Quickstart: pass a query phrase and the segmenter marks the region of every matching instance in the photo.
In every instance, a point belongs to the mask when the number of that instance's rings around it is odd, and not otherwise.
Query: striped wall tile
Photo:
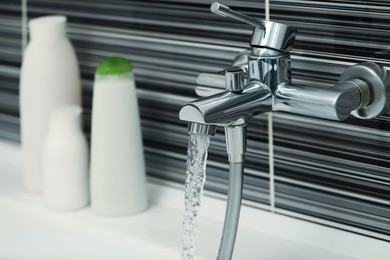
[[[336,222],[390,236],[390,114],[371,120],[349,119],[345,122],[335,122],[279,113],[274,113],[275,164],[276,180],[276,207],[319,218]],[[327,87],[336,83],[343,70],[353,64],[364,61],[373,61],[388,67],[390,63],[390,6],[386,1],[302,1],[270,0],[270,19],[296,26],[298,31],[292,62],[293,82]]]
[[[91,0],[87,1],[43,0],[28,0],[28,19],[50,14],[62,14],[68,17],[70,38],[76,49],[83,79],[83,104],[85,112],[85,131],[89,137],[94,71],[100,61],[107,56],[120,55],[131,60],[135,68],[138,94],[141,114],[145,156],[148,174],[152,179],[180,185],[185,181],[185,158],[187,142],[186,124],[178,120],[178,112],[183,104],[195,98],[194,86],[197,74],[202,71],[218,71],[229,65],[236,54],[248,48],[252,29],[243,24],[211,14],[209,10],[212,0],[153,0],[149,1]],[[276,212],[351,230],[389,241],[390,175],[389,154],[390,146],[390,114],[366,121],[351,118],[344,122],[334,122],[280,113],[273,113],[276,193]],[[328,87],[336,83],[343,70],[354,63],[369,60],[389,67],[389,5],[384,1],[303,1],[271,0],[271,19],[298,27],[297,41],[292,54],[293,82]],[[5,0],[0,7],[0,32],[9,36],[0,38],[0,138],[19,140],[18,80],[21,56],[20,25],[20,1]],[[248,148],[244,182],[244,193],[245,203],[258,208],[267,208],[270,202],[269,183],[267,115],[255,117],[248,127]],[[206,189],[210,192],[226,194],[228,173],[223,130],[219,129],[210,146]],[[256,0],[239,1],[220,1],[239,11],[260,19],[264,18],[264,2]]]
[[[21,60],[21,6],[21,0],[3,0],[0,5],[0,89],[0,137],[9,140],[17,142],[20,140],[19,127],[19,104],[18,97],[19,71]]]

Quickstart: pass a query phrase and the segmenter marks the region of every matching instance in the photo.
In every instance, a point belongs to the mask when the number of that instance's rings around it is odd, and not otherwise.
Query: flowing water
[[[189,260],[194,259],[195,251],[195,237],[197,229],[197,217],[201,202],[201,198],[203,193],[203,189],[206,177],[206,168],[207,152],[210,140],[210,136],[206,135],[191,134],[188,145],[187,156],[187,165],[185,187],[185,213],[183,218],[182,253],[182,260]]]

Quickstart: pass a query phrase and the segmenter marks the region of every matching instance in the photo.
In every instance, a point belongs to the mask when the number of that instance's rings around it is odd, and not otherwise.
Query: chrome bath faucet
[[[268,21],[259,21],[238,12],[232,10],[228,7],[218,3],[213,3],[210,10],[216,14],[246,23],[254,27],[250,44],[250,50],[242,53],[237,56],[231,67],[220,73],[202,73],[198,76],[196,92],[203,97],[188,104],[180,110],[180,119],[184,121],[227,126],[232,125],[244,124],[251,116],[271,111],[283,111],[301,115],[333,120],[344,120],[351,115],[363,119],[370,119],[383,114],[390,110],[390,76],[384,67],[371,62],[364,62],[346,69],[341,76],[338,84],[329,88],[291,84],[291,65],[290,52],[293,47],[297,29],[280,23]]]
[[[218,3],[213,3],[210,8],[213,13],[240,21],[254,27],[250,44],[250,49],[237,55],[231,66],[220,73],[201,73],[197,79],[196,92],[200,98],[185,105],[180,111],[180,119],[189,122],[189,133],[214,134],[217,126],[225,127],[226,144],[230,167],[229,174],[229,186],[224,228],[217,260],[231,259],[233,251],[239,217],[242,192],[242,168],[246,147],[246,124],[252,116],[272,111],[282,111],[307,116],[339,121],[344,120],[351,115],[363,119],[370,119],[382,115],[390,110],[390,76],[388,71],[380,65],[370,62],[364,62],[350,67],[343,72],[337,85],[329,88],[292,84],[291,79],[291,64],[290,53],[292,49],[297,31],[293,27],[280,23],[269,21],[259,21],[238,12],[232,10],[228,7]]]

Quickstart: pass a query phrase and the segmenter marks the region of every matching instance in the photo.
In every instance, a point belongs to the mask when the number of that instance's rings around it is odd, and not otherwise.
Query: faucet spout
[[[228,126],[231,125],[244,125],[251,116],[271,111],[272,107],[272,93],[268,86],[258,82],[254,81],[246,85],[241,92],[236,92],[226,91],[207,97],[196,100],[187,104],[181,109],[179,114],[181,120],[203,124],[210,125]]]

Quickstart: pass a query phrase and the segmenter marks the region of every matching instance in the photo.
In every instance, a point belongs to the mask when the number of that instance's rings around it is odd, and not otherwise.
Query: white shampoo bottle
[[[71,44],[66,35],[66,17],[62,16],[47,16],[33,19],[29,22],[30,36],[30,41],[25,51],[22,63],[20,81],[21,130],[21,136],[23,159],[23,182],[25,190],[38,193],[42,192],[42,156],[43,144],[47,131],[49,115],[55,108],[70,104],[80,105],[81,101],[81,91],[79,70],[75,52]]]
[[[132,65],[122,58],[112,57],[103,61],[96,70],[93,94],[91,141],[91,164],[90,168],[91,186],[91,203],[92,211],[97,214],[109,216],[134,214],[145,210],[147,206],[146,180],[140,120]]]
[[[82,130],[82,111],[81,107],[74,105],[68,105],[57,109],[52,112],[50,118],[48,132],[43,149],[43,192],[45,203],[48,208],[53,210],[64,211],[74,210],[85,207],[89,201],[89,174],[88,170],[89,164],[88,159],[88,146]]]

